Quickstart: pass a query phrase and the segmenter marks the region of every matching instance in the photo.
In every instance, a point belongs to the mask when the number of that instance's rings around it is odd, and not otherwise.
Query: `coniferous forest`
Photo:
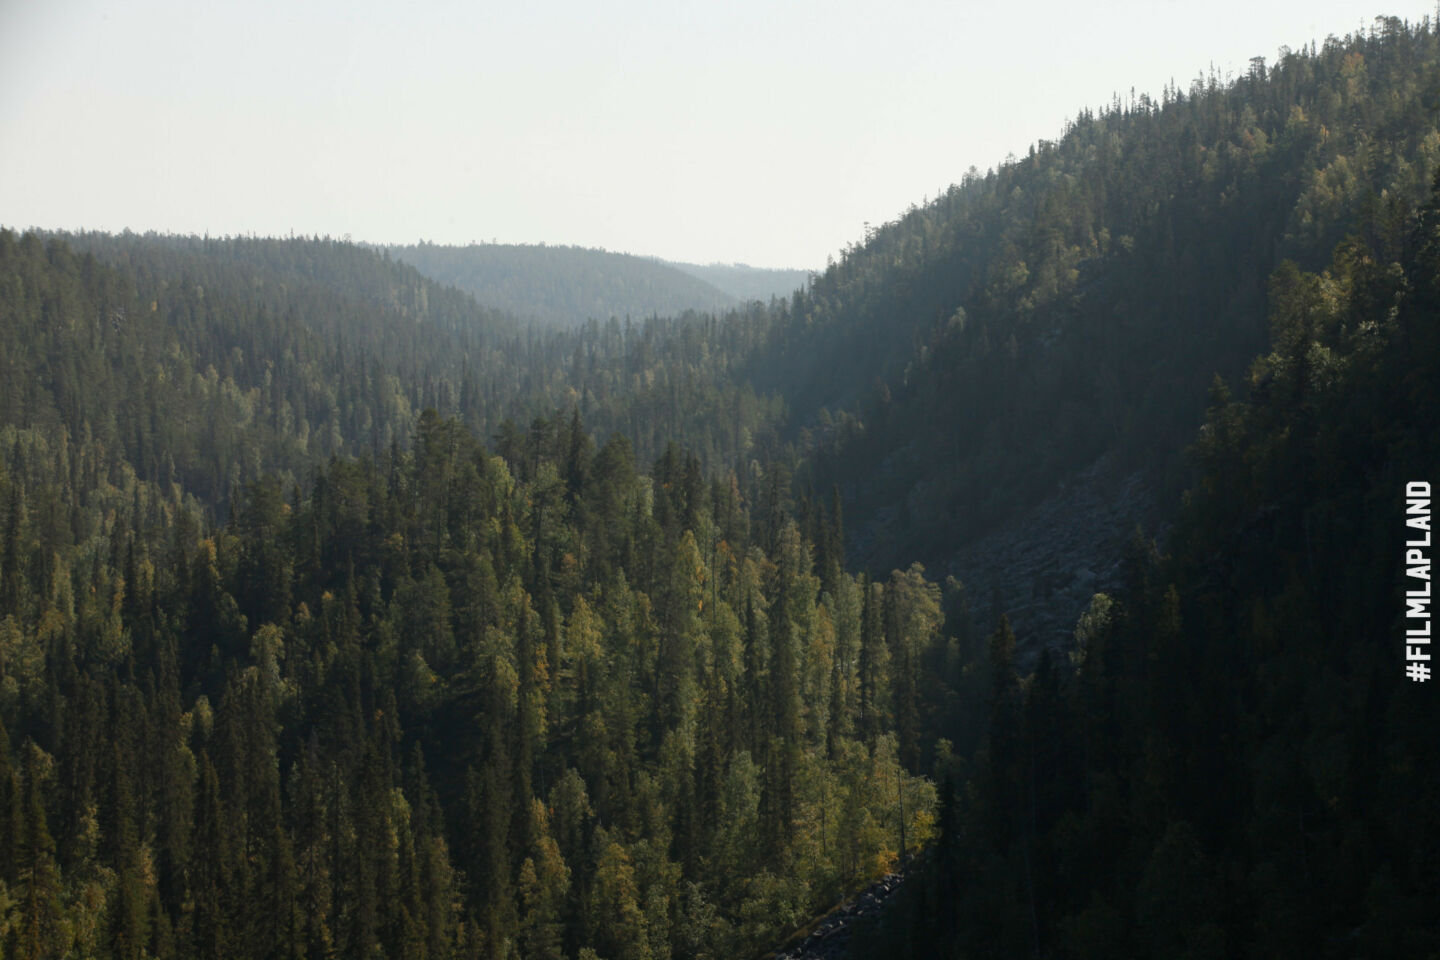
[[[412,268],[403,252],[330,239],[0,231],[0,958],[303,958],[652,960],[764,957],[876,878],[903,869],[900,891],[849,937],[851,957],[1440,957],[1440,689],[1406,679],[1406,541],[1427,532],[1404,496],[1407,482],[1440,483],[1440,31],[1384,19],[1369,31],[1252,63],[1250,72],[1082,113],[1059,137],[872,230],[793,295],[665,316],[624,306],[640,280],[607,278],[608,299],[582,325],[544,325]],[[1012,521],[1103,457],[1142,471],[1162,518],[1118,532],[1117,576],[1071,611],[1064,641],[1013,629],[1004,591],[977,596],[950,567],[963,545]],[[568,311],[591,293],[546,276]]]

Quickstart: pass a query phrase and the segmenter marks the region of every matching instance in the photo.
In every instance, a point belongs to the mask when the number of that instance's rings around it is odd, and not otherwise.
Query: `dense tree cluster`
[[[330,240],[227,239],[91,234],[46,237],[0,230],[0,422],[98,444],[150,481],[175,484],[221,510],[244,484],[273,475],[289,486],[332,455],[376,454],[407,443],[419,412],[430,406],[490,437],[507,418],[523,424],[559,409],[578,409],[596,436],[623,431],[644,463],[654,460],[669,442],[684,443],[711,468],[787,456],[774,431],[784,408],[779,398],[757,395],[733,370],[753,350],[752,323],[724,324],[709,316],[588,324],[576,331],[547,333],[529,329],[368,249]]]
[[[916,956],[1174,957],[1423,956],[1439,941],[1435,856],[1440,840],[1433,812],[1440,795],[1435,739],[1440,710],[1433,688],[1405,678],[1406,589],[1427,585],[1406,577],[1405,541],[1430,537],[1407,523],[1406,483],[1440,478],[1440,185],[1432,200],[1396,245],[1353,238],[1340,244],[1328,269],[1315,275],[1286,262],[1271,279],[1270,351],[1252,364],[1240,401],[1217,378],[1206,422],[1192,450],[1199,470],[1168,557],[1137,536],[1127,560],[1128,584],[1119,596],[1097,595],[1077,627],[1073,672],[1045,655],[1031,677],[1014,676],[1004,624],[992,639],[995,677],[988,740],[971,767],[954,764],[942,775],[941,837],[926,875],[873,950],[891,956],[899,943]]]
[[[1212,75],[1153,99],[1141,95],[1077,117],[1063,136],[986,175],[973,174],[936,199],[873,231],[798,296],[754,369],[756,386],[783,392],[799,426],[816,434],[809,467],[820,490],[839,483],[863,554],[855,559],[877,570],[918,560],[935,567],[967,538],[994,527],[1106,452],[1156,468],[1176,495],[1185,477],[1179,451],[1202,421],[1210,378],[1217,372],[1233,382],[1266,346],[1266,279],[1284,258],[1318,271],[1342,237],[1358,232],[1374,243],[1390,244],[1428,193],[1429,178],[1440,159],[1440,30],[1386,20],[1369,33],[1283,54],[1227,83]]]
[[[196,509],[121,469],[65,469],[69,449],[21,439],[0,476],[5,521],[0,539],[0,714],[7,732],[0,755],[4,956],[396,956],[729,956],[761,945],[831,898],[888,866],[904,843],[918,849],[931,833],[933,786],[910,773],[925,745],[926,663],[943,653],[939,590],[914,571],[874,584],[841,572],[835,528],[816,511],[814,546],[781,504],[749,503],[737,478],[706,480],[697,459],[670,448],[645,478],[620,437],[596,450],[578,422],[537,421],[491,454],[459,423],[423,413],[412,452],[328,463],[301,492],[267,479],[247,485],[223,528],[199,523]]]
[[[941,694],[923,670],[945,651],[936,589],[915,571],[873,584],[844,573],[838,509],[793,502],[785,461],[747,459],[779,409],[726,378],[750,328],[695,316],[536,335],[372,252],[334,242],[0,234],[5,374],[0,449],[0,748],[5,873],[0,876],[0,946],[6,957],[299,955],[661,957],[751,950],[928,838],[934,789],[915,774]],[[667,443],[647,477],[622,433],[597,448],[580,410],[629,430],[643,448],[698,434],[705,459]],[[499,417],[566,402],[564,416]]]

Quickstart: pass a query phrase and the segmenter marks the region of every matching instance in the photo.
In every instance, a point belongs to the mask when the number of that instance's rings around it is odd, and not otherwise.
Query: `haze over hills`
[[[1438,941],[1436,691],[1406,678],[1407,538],[1427,531],[1404,484],[1440,480],[1440,33],[1388,19],[1361,35],[1077,118],[1060,137],[873,230],[801,289],[737,301],[717,287],[761,276],[563,247],[372,248],[336,241],[0,232],[0,950],[6,958],[326,957],[648,960],[753,956],[914,854],[898,907],[857,943],[861,956],[1104,958],[1421,956]]]
[[[488,244],[453,247],[423,243],[411,246],[395,246],[384,248],[393,256],[416,267],[428,277],[472,294],[477,301],[520,317],[557,326],[576,326],[590,319],[601,320],[677,315],[687,311],[716,312],[735,305],[737,299],[693,273],[651,258],[569,246]]]
[[[249,483],[267,476],[295,480],[333,455],[352,456],[406,444],[419,412],[430,406],[493,438],[507,419],[523,424],[575,410],[599,440],[621,431],[647,463],[672,443],[684,443],[713,466],[738,461],[772,432],[779,402],[756,397],[730,369],[742,352],[743,324],[731,330],[712,321],[657,318],[552,331],[477,303],[469,294],[426,278],[411,266],[366,246],[328,239],[218,239],[150,234],[26,234],[53,259],[53,272],[105,278],[108,306],[92,308],[117,316],[108,326],[77,327],[80,296],[62,305],[73,321],[50,333],[32,314],[43,301],[18,301],[10,307],[9,348],[0,362],[7,383],[5,423],[58,415],[72,435],[89,434],[129,461],[148,479],[178,482],[217,512]],[[39,379],[27,374],[37,356],[50,356]],[[705,343],[703,360],[693,350],[692,337]],[[676,382],[688,385],[677,399]]]
[[[773,297],[787,297],[808,284],[812,275],[808,270],[760,268],[740,263],[731,264],[713,263],[704,265],[669,261],[672,266],[698,277],[740,301],[758,300],[766,303]]]
[[[424,243],[408,246],[391,246],[383,248],[432,279],[471,293],[478,302],[519,317],[561,326],[575,326],[586,321],[678,315],[688,311],[714,314],[751,300],[767,302],[773,297],[788,297],[809,280],[808,271],[758,268],[740,264],[688,264],[601,250],[562,245],[474,244],[462,247]]]

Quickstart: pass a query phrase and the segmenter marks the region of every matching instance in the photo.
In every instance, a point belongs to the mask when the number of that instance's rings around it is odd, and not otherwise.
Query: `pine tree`
[[[232,937],[232,886],[233,844],[226,820],[226,806],[221,797],[218,775],[207,754],[200,756],[200,785],[190,868],[194,905],[191,921],[191,954],[205,960],[221,960],[236,954],[238,945]]]
[[[55,846],[48,827],[42,777],[51,760],[32,741],[23,746],[22,799],[19,811],[20,821],[14,833],[18,838],[18,854],[15,873],[20,916],[12,931],[6,955],[31,960],[62,956],[65,948],[62,921],[60,874],[54,858]]]
[[[883,588],[877,584],[872,584],[862,577],[860,583],[863,596],[858,663],[859,685],[858,709],[859,713],[859,730],[867,742],[872,742],[889,725],[890,654],[883,631]]]

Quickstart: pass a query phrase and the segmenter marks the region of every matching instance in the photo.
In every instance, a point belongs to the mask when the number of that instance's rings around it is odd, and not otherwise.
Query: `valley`
[[[1056,139],[910,207],[815,272],[674,263],[561,245],[370,245],[328,238],[0,229],[0,957],[651,960],[687,958],[1424,956],[1436,941],[1436,697],[1400,672],[1405,489],[1440,473],[1440,31],[1383,19],[1370,29],[1076,117]]]

